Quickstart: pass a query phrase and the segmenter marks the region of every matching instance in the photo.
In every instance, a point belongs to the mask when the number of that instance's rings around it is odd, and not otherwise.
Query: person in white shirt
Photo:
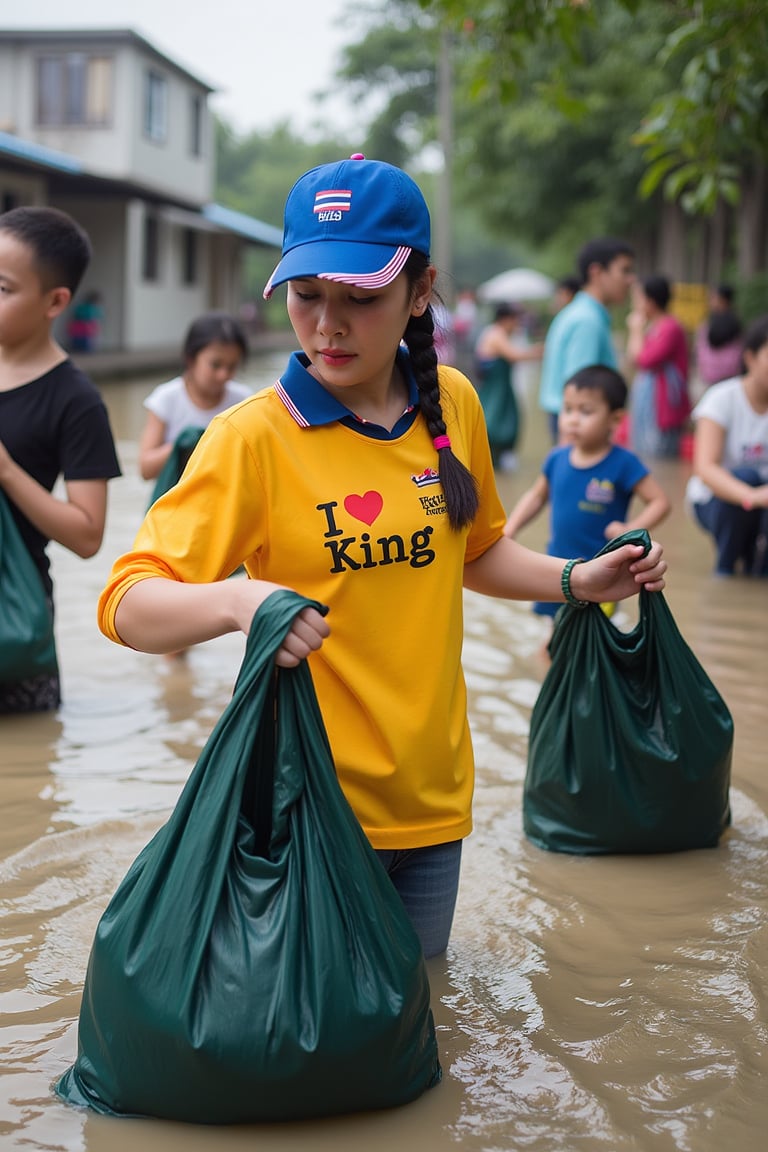
[[[155,479],[164,467],[180,434],[190,428],[205,429],[214,417],[251,394],[251,389],[233,380],[235,373],[242,367],[248,352],[247,340],[241,327],[235,318],[225,312],[210,312],[194,320],[187,331],[182,350],[184,366],[182,374],[156,387],[144,401],[148,416],[139,441],[139,466],[142,479]]]
[[[715,570],[718,575],[731,576],[738,572],[768,577],[768,314],[755,321],[746,332],[743,349],[745,373],[707,388],[692,414],[695,425],[693,472],[686,491],[687,501],[701,527],[714,538],[717,553]]]

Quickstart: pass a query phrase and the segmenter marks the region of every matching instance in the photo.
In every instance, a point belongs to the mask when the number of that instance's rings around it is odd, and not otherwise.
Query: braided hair
[[[408,348],[412,370],[419,394],[421,409],[430,435],[437,443],[440,477],[445,498],[449,523],[452,529],[458,531],[471,524],[477,512],[479,501],[477,483],[473,475],[453,452],[446,434],[446,425],[443,415],[437,369],[438,361],[434,341],[434,316],[430,305],[421,316],[411,315],[402,338]],[[428,258],[414,250],[405,265],[405,272],[412,287],[423,277],[429,266]]]

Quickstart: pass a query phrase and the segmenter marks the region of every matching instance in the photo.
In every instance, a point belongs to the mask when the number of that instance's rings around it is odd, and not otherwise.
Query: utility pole
[[[448,309],[453,309],[454,300],[452,237],[452,167],[453,145],[453,86],[452,63],[452,37],[450,31],[442,30],[440,36],[437,75],[437,111],[439,139],[443,157],[443,170],[438,182],[436,205],[434,251],[434,262],[440,275],[440,292]]]

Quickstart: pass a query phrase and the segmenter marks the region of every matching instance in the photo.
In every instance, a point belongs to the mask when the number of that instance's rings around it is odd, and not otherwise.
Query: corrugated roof
[[[149,195],[149,190],[143,191],[138,186],[88,172],[79,160],[67,154],[5,132],[0,131],[0,161],[3,155],[57,173],[80,178],[104,190],[115,189],[127,194]],[[199,212],[190,207],[183,209],[191,225],[196,217],[214,227],[232,232],[256,244],[278,248],[282,247],[282,234],[281,230],[255,218],[217,203],[210,203],[203,206]],[[155,192],[151,197],[153,202],[163,201]]]
[[[217,203],[209,203],[202,208],[202,214],[210,222],[260,244],[281,248],[283,237],[282,230],[238,211],[226,207]]]
[[[0,152],[34,163],[44,167],[77,174],[84,173],[84,168],[81,162],[70,155],[19,137],[12,134],[0,131]]]

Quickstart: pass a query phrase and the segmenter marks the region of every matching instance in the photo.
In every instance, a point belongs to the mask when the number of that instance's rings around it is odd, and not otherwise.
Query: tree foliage
[[[714,267],[737,251],[744,276],[759,268],[765,227],[764,183],[768,166],[768,29],[761,0],[604,0],[413,0],[350,1],[348,27],[353,40],[345,48],[337,78],[367,123],[365,139],[304,141],[286,124],[239,139],[223,124],[218,133],[220,197],[224,202],[279,226],[287,188],[306,167],[358,150],[410,169],[434,206],[442,168],[438,116],[438,60],[447,40],[453,65],[453,112],[449,160],[452,182],[454,270],[458,281],[471,282],[535,253],[539,266],[556,274],[565,270],[585,235],[612,232],[637,237],[658,234],[661,193],[695,215],[718,209],[722,232],[723,205],[741,204],[734,219],[740,238],[706,248]],[[680,250],[701,250],[702,222],[693,222],[700,238],[684,240]]]
[[[721,198],[732,204],[738,201],[743,169],[768,162],[768,27],[763,0],[613,0],[479,0],[470,7],[465,0],[420,0],[421,6],[459,34],[469,28],[477,35],[471,87],[474,98],[511,100],[520,93],[520,79],[531,46],[543,46],[555,54],[553,95],[569,98],[568,57],[575,66],[583,57],[583,47],[617,6],[633,17],[650,14],[665,37],[656,62],[666,79],[666,87],[647,108],[632,142],[640,148],[647,168],[641,190],[648,196],[662,185],[669,199],[679,199],[688,212],[712,212]],[[631,55],[631,41],[616,42],[614,50]]]
[[[685,19],[668,37],[663,54],[664,62],[680,71],[679,84],[657,99],[635,140],[643,149],[649,165],[642,186],[647,195],[661,185],[670,199],[679,199],[687,212],[713,212],[720,197],[732,205],[740,200],[740,179],[745,169],[768,160],[768,29],[765,5],[751,0],[731,0],[726,4],[705,0],[695,4],[683,4]]]
[[[368,10],[369,22],[361,39],[343,49],[338,79],[347,85],[354,100],[360,105],[370,107],[371,113],[366,135],[366,148],[370,155],[402,167],[435,135],[435,68],[438,39],[434,19],[424,14],[415,0],[391,0],[384,11],[374,8]]]
[[[663,91],[656,62],[665,35],[651,16],[633,17],[621,4],[610,4],[603,21],[586,20],[561,40],[552,21],[547,35],[517,47],[513,66],[497,67],[497,52],[489,51],[497,31],[472,20],[450,34],[453,63],[453,145],[451,150],[457,271],[461,273],[467,250],[466,235],[478,219],[500,241],[512,242],[519,253],[536,251],[538,261],[556,272],[570,266],[573,251],[587,233],[636,232],[651,213],[641,203],[637,189],[644,169],[640,153],[630,142],[650,101]],[[377,102],[377,114],[368,143],[370,154],[402,163],[411,161],[438,135],[436,70],[441,35],[446,35],[433,10],[426,10],[415,0],[395,0],[398,20],[389,25],[393,4],[370,8],[363,40],[345,50],[339,78],[357,86],[357,93]],[[380,124],[393,144],[388,152],[381,147]],[[496,68],[500,89],[489,71]]]
[[[225,121],[216,120],[216,144],[217,198],[222,204],[281,228],[286,195],[297,178],[305,171],[332,158],[350,154],[353,149],[349,142],[336,139],[327,139],[308,142],[296,134],[286,122],[279,123],[270,131],[258,131],[239,137]],[[276,261],[274,249],[253,248],[246,253],[245,288],[248,296],[260,301],[262,289]],[[281,303],[273,309],[265,303],[276,324],[284,323],[284,308]]]

